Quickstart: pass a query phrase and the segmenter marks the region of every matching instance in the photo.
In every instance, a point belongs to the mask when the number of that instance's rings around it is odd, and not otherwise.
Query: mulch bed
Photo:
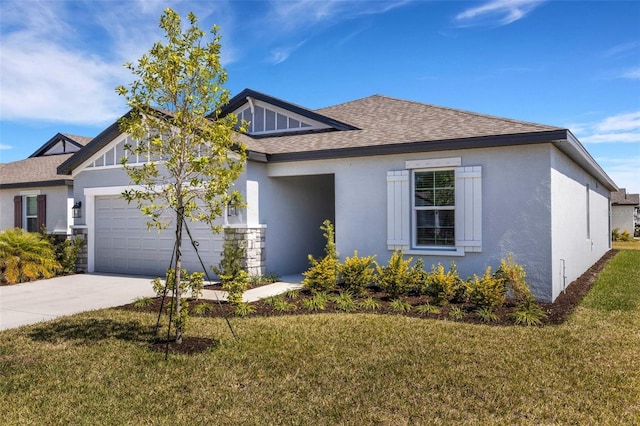
[[[554,325],[563,324],[590,289],[600,272],[618,251],[610,250],[581,276],[570,284],[556,299],[553,303],[539,303],[540,307],[547,313],[547,317],[542,320],[543,325]],[[399,315],[415,317],[448,320],[452,320],[448,312],[454,307],[460,307],[464,312],[463,318],[455,321],[498,326],[510,326],[514,324],[512,314],[517,304],[513,301],[507,300],[504,305],[494,310],[499,320],[489,323],[485,322],[475,313],[470,305],[462,304],[448,305],[442,306],[439,314],[422,314],[413,309],[407,312],[400,313],[391,308],[391,301],[385,293],[372,289],[367,296],[376,300],[381,305],[375,310],[366,310],[362,308],[358,308],[350,313],[369,313]],[[296,306],[295,310],[279,311],[266,301],[261,300],[251,304],[256,310],[246,316],[271,316],[298,315],[314,313],[334,313],[343,312],[336,308],[334,301],[327,303],[326,309],[318,311],[309,311],[303,307],[302,301],[310,297],[309,293],[302,290],[295,297],[287,298],[286,301]],[[237,317],[233,306],[227,303],[221,303],[204,300],[189,300],[191,315],[205,317]],[[185,336],[182,345],[169,344],[169,353],[191,353],[200,352],[216,345],[217,341],[210,339]],[[158,313],[162,302],[160,298],[154,298],[145,306],[141,306],[137,303],[126,304],[119,309]],[[414,307],[431,301],[428,296],[409,296],[403,299]],[[166,340],[151,344],[154,349],[164,352],[166,348]],[[167,298],[164,305],[163,310],[167,310],[169,302]]]

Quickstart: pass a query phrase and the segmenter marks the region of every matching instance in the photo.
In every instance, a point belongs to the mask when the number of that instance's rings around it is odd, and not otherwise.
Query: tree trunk
[[[181,252],[182,232],[184,217],[184,211],[180,206],[177,210],[176,239],[175,268],[175,280],[176,308],[175,312],[176,318],[176,337],[175,342],[180,345],[182,342],[183,325],[181,315],[181,297],[182,299],[181,290]]]

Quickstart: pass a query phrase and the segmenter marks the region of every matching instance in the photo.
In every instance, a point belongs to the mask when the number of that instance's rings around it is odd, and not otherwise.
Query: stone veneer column
[[[76,261],[76,272],[86,273],[88,270],[88,229],[85,227],[72,227],[72,238],[78,238],[82,239],[83,243],[78,254]]]
[[[243,266],[250,276],[260,276],[265,275],[266,260],[265,239],[265,235],[266,227],[228,227],[224,229],[224,237],[225,241],[234,240],[241,244],[246,248],[245,257],[242,261]]]

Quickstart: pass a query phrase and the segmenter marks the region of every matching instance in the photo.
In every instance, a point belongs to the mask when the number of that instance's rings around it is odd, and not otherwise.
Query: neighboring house
[[[462,277],[483,273],[488,265],[495,269],[510,252],[524,266],[530,286],[539,300],[550,301],[610,249],[610,193],[618,188],[569,130],[391,98],[377,95],[313,111],[252,90],[245,90],[233,98],[222,114],[234,113],[251,123],[248,135],[237,135],[247,148],[249,161],[235,188],[242,192],[248,207],[220,220],[248,242],[248,261],[253,273],[293,274],[308,269],[307,254],[322,255],[324,242],[319,226],[325,218],[335,223],[337,249],[341,256],[374,255],[379,263],[386,263],[394,250],[404,250],[405,255],[423,259],[426,266],[455,262]],[[134,205],[128,205],[120,195],[131,182],[119,163],[130,136],[120,133],[116,122],[59,168],[59,173],[73,176],[75,199],[82,201],[83,216],[80,222],[88,234],[89,271],[153,274],[163,274],[171,258],[173,232],[148,232],[144,220]],[[205,227],[190,224],[207,265],[218,263],[223,236],[212,237]],[[192,251],[186,251],[187,269],[199,268]],[[144,158],[129,158],[129,163],[144,162]]]
[[[0,229],[16,227],[32,232],[39,232],[44,225],[50,233],[69,234],[72,223],[73,191],[73,179],[67,175],[59,175],[56,168],[89,142],[91,138],[58,133],[26,159],[9,163],[0,164]]]
[[[611,225],[613,230],[617,228],[620,232],[627,231],[632,236],[636,235],[635,229],[636,225],[640,224],[638,220],[638,216],[640,208],[640,194],[627,194],[625,188],[621,188],[620,190],[611,194],[612,212]]]

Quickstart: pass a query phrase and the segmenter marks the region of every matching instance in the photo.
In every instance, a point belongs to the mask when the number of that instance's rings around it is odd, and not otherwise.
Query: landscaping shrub
[[[620,237],[619,228],[614,228],[612,231],[612,241],[618,241]]]
[[[0,231],[0,265],[1,279],[11,284],[53,277],[57,271],[61,269],[61,265],[57,260],[50,242],[37,233],[29,233],[17,228]]]
[[[496,279],[502,280],[508,292],[509,297],[522,301],[531,297],[530,289],[526,281],[526,274],[522,266],[514,262],[513,255],[509,254],[506,259],[501,259],[501,263],[494,275]]]
[[[367,286],[371,284],[374,280],[374,256],[359,257],[356,249],[353,257],[346,257],[344,264],[340,265],[338,269],[340,280],[339,285],[349,292],[357,296],[365,295]]]
[[[246,249],[244,243],[233,238],[229,238],[224,240],[222,258],[218,267],[210,267],[220,279],[222,289],[228,292],[228,302],[234,305],[242,304],[242,296],[249,285],[249,275],[242,265],[242,261],[246,256]]]
[[[432,305],[429,303],[425,303],[425,304],[418,305],[415,309],[418,313],[423,314],[439,314],[441,310],[438,306]]]
[[[544,312],[534,300],[532,296],[528,296],[518,305],[514,311],[513,316],[516,324],[530,326],[542,325],[542,320],[547,317],[547,313]]]
[[[60,269],[56,271],[58,275],[63,275],[75,273],[76,269],[77,258],[84,243],[83,239],[79,237],[71,238],[67,238],[66,235],[60,235],[47,233],[46,228],[43,228],[41,234],[42,238],[48,240],[54,251],[56,259],[60,265]]]
[[[196,299],[201,296],[204,285],[204,272],[193,272],[190,275],[186,269],[182,269],[181,273],[180,288],[183,295],[190,294],[192,298]],[[170,297],[174,293],[176,281],[175,269],[172,268],[167,270],[164,283],[160,278],[155,278],[152,282],[154,290],[158,296],[162,296],[166,295]],[[180,318],[173,318],[173,322],[184,330],[189,318],[189,304],[186,297],[180,298]]]
[[[633,238],[631,236],[629,232],[625,230],[620,234],[619,241],[626,242],[632,241]]]
[[[381,305],[380,302],[375,299],[371,297],[367,297],[367,298],[361,300],[358,304],[359,307],[363,309],[368,310],[374,311],[380,308]]]
[[[313,297],[309,298],[303,299],[302,304],[305,309],[311,311],[320,311],[325,310],[327,305],[330,300],[330,298],[328,294],[320,292],[313,294]]]
[[[403,257],[403,252],[396,250],[391,257],[387,265],[383,266],[377,265],[377,282],[383,291],[387,293],[390,297],[395,299],[407,294],[414,287],[415,271],[410,265],[413,259],[412,256],[406,260]]]
[[[422,289],[422,293],[432,296],[437,303],[441,303],[447,301],[452,301],[460,297],[464,290],[456,268],[455,262],[452,262],[449,271],[445,272],[444,266],[439,263],[436,265],[432,265],[431,273],[426,274],[424,284]]]
[[[411,304],[401,298],[396,298],[391,301],[390,305],[390,309],[393,311],[400,313],[404,313],[409,312],[412,308]]]
[[[332,224],[329,220],[325,220],[320,228],[324,232],[324,236],[326,240],[325,251],[325,255],[322,259],[317,260],[311,255],[308,256],[311,267],[303,273],[305,277],[302,282],[302,286],[314,293],[319,293],[331,291],[335,288],[337,282],[339,262],[338,261],[338,256],[335,245],[334,228]]]
[[[334,298],[334,302],[337,309],[344,312],[350,312],[356,310],[357,306],[351,294],[347,292],[342,292]]]
[[[504,303],[506,296],[506,289],[503,280],[495,277],[491,274],[491,267],[487,267],[485,274],[481,278],[475,275],[464,283],[465,289],[465,295],[468,301],[473,304],[476,308],[486,308],[492,310],[496,307]]]

